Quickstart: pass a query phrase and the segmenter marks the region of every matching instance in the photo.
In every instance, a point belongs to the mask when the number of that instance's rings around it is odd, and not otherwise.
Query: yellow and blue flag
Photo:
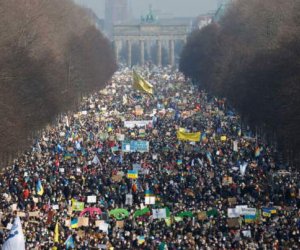
[[[72,218],[71,221],[71,228],[74,229],[78,228],[78,218]]]
[[[153,85],[148,82],[144,79],[136,72],[133,69],[133,88],[138,90],[147,94],[149,94],[153,95]]]
[[[146,191],[145,189],[145,196],[148,197],[154,196],[153,192],[151,190],[147,189]]]
[[[44,194],[44,190],[40,180],[39,178],[36,185],[36,190],[37,194],[41,196],[42,195]]]
[[[69,248],[74,249],[75,247],[75,243],[72,235],[70,235],[65,242],[66,248],[67,249],[71,249]]]
[[[271,210],[268,208],[262,208],[262,215],[265,217],[271,217]]]
[[[245,222],[248,223],[254,222],[256,219],[256,215],[244,215]]]
[[[131,179],[137,179],[138,177],[138,171],[136,170],[128,170],[127,175],[128,178]]]

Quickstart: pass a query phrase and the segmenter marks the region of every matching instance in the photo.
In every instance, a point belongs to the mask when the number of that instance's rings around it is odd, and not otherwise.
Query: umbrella
[[[129,216],[129,212],[125,209],[119,208],[121,209],[115,209],[110,211],[109,214],[109,215],[114,217],[118,220],[122,220],[127,217]]]
[[[81,212],[79,216],[81,217],[85,215],[84,214],[88,213],[92,216],[96,215],[94,214],[100,214],[98,215],[102,214],[102,211],[98,208],[93,207],[89,207],[87,208],[86,208]]]
[[[138,210],[134,212],[134,218],[142,216],[148,213],[150,213],[150,210],[147,206],[146,208]]]

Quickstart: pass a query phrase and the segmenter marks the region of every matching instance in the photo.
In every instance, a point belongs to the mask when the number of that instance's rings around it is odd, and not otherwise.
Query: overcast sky
[[[147,14],[150,3],[154,11],[161,17],[192,17],[196,16],[200,14],[204,14],[211,11],[216,10],[219,0],[130,0],[132,8],[133,15],[138,18],[142,15]],[[86,6],[92,8],[97,15],[101,18],[105,17],[104,16],[104,12],[105,0],[74,0]]]

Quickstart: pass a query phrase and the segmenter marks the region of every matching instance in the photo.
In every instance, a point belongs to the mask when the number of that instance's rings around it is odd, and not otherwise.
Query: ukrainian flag
[[[265,217],[271,217],[271,210],[268,208],[262,208],[262,215]]]
[[[75,243],[72,235],[70,235],[65,242],[66,248],[66,249],[70,249],[70,248],[74,249],[75,247]]]
[[[111,123],[109,123],[107,128],[108,132],[111,132],[113,129],[113,127]]]
[[[179,140],[195,142],[199,142],[200,140],[201,133],[200,132],[190,133],[185,132],[178,130],[177,133],[177,139]]]
[[[145,196],[148,197],[154,196],[153,192],[152,191],[148,189],[148,190],[145,191]]]
[[[43,187],[39,178],[36,185],[36,190],[37,194],[41,196],[42,194],[43,196],[44,191]]]
[[[244,218],[246,223],[250,223],[254,221],[255,221],[256,217],[256,215],[245,215]]]
[[[71,228],[74,229],[78,228],[78,218],[72,218],[71,221]]]
[[[144,93],[153,95],[153,85],[152,85],[144,79],[138,74],[134,71],[133,72],[133,88],[139,90]]]
[[[127,175],[128,178],[131,179],[137,179],[138,177],[138,171],[136,170],[128,170]]]

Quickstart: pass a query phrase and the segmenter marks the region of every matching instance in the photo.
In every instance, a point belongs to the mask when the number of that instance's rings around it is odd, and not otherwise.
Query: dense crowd
[[[154,95],[146,95],[132,88],[132,71],[125,68],[115,74],[104,90],[84,99],[78,113],[62,115],[56,126],[48,127],[30,150],[14,161],[13,165],[3,169],[0,179],[1,200],[0,205],[1,216],[0,243],[4,242],[14,218],[20,216],[26,241],[26,249],[65,249],[67,239],[74,239],[71,248],[78,249],[253,249],[300,249],[300,186],[298,174],[290,169],[282,169],[274,159],[276,151],[242,126],[239,116],[227,105],[226,100],[214,98],[197,89],[178,72],[168,68],[137,69],[153,85]],[[149,141],[149,148],[142,152],[127,152],[124,142],[136,140]],[[200,141],[185,141],[177,139],[177,131],[201,132]],[[83,204],[85,208],[99,208],[97,213],[90,212],[80,216],[81,209],[74,209],[74,203]],[[124,126],[125,121],[152,121],[141,127]],[[74,218],[88,218],[82,225],[72,227]],[[118,209],[123,209],[129,212],[116,217],[109,212]],[[161,218],[155,217],[152,209],[165,209]],[[155,204],[144,204],[147,196],[155,197]],[[129,178],[127,172],[134,169],[137,177]],[[55,230],[60,239],[55,243]],[[147,211],[137,216],[136,211]],[[96,197],[93,202],[87,197]]]

